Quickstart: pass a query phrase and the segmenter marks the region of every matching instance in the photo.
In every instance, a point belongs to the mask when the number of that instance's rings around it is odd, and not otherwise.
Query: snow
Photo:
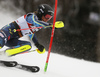
[[[0,67],[3,70],[0,70],[0,75],[4,77],[16,77],[20,76],[29,77],[35,76],[33,77],[41,77],[39,76],[44,77],[99,77],[100,75],[99,70],[100,72],[100,65],[99,63],[95,63],[82,60],[80,60],[72,58],[57,54],[51,53],[50,59],[49,62],[48,68],[46,73],[44,73],[44,68],[47,55],[47,51],[45,54],[39,54],[36,52],[33,52],[24,54],[17,55],[15,56],[10,58],[10,60],[12,60],[16,61],[21,64],[32,65],[38,66],[40,67],[40,71],[37,73],[33,73],[18,69],[14,68],[10,68]]]
[[[3,67],[0,66],[0,76],[3,77],[100,77],[100,64],[98,63],[91,62],[79,59],[77,59],[73,58],[58,54],[54,53],[52,53],[50,54],[50,58],[47,71],[48,72],[44,73],[44,68],[47,56],[47,52],[43,54],[39,54],[35,51],[36,52],[33,52],[17,55],[13,57],[7,58],[9,57],[1,56],[0,55],[0,59],[16,61],[21,64],[31,65],[35,66],[39,66],[40,67],[40,71],[36,73],[33,73],[18,69],[15,68]],[[2,10],[0,12],[0,28],[9,23],[15,20],[18,17],[16,17],[12,14],[8,12],[6,12]],[[27,37],[27,36],[24,37],[20,39],[24,39],[23,40],[25,39],[28,40]],[[4,48],[0,50],[1,51],[5,49],[6,48],[8,47],[4,47]],[[32,49],[35,49],[34,45]]]

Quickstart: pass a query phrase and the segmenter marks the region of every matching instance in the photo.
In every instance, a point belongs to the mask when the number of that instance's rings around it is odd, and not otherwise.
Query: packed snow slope
[[[49,62],[47,71],[48,72],[44,73],[44,68],[47,56],[47,52],[43,54],[39,54],[35,51],[36,52],[33,52],[17,55],[13,57],[8,58],[3,56],[0,56],[0,59],[7,60],[12,60],[16,61],[21,64],[31,65],[35,66],[39,66],[40,67],[40,71],[37,73],[33,73],[18,69],[14,68],[9,68],[0,66],[0,77],[100,77],[100,65],[99,63],[95,63],[82,60],[72,58],[57,54],[53,53],[51,53]],[[0,13],[0,28],[9,23],[15,20],[18,16],[17,17],[10,12],[8,12],[5,10],[1,10]],[[26,40],[30,41],[26,38],[28,37],[26,35],[25,37],[20,39],[25,40]],[[8,47],[4,47],[4,48],[0,50],[1,51],[7,48]],[[32,49],[35,49],[34,45]]]

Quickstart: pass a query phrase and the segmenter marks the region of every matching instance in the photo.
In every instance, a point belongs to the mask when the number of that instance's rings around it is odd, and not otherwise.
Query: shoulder
[[[34,20],[38,20],[38,18],[36,14],[34,13],[29,13],[25,15],[27,16],[25,17],[33,19]]]
[[[31,16],[35,16],[35,14],[33,13],[29,13],[25,15],[28,17]]]

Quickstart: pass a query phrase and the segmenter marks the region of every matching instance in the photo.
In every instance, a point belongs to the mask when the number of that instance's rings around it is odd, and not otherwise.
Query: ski
[[[19,64],[15,61],[6,61],[0,60],[0,66],[13,67],[17,66]]]
[[[20,64],[19,63],[16,67],[16,68],[24,70],[31,72],[35,72],[34,73],[39,71],[41,69],[37,66],[31,66]]]
[[[15,61],[6,61],[0,60],[0,66],[13,67],[27,71],[34,72],[35,73],[39,71],[41,69],[37,66],[31,66],[20,64],[19,64]]]

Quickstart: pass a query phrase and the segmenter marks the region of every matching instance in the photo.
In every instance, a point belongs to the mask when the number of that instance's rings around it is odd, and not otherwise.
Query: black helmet
[[[49,5],[45,4],[42,4],[38,6],[37,13],[37,15],[40,19],[44,14],[44,16],[48,14],[49,15],[53,16],[54,15],[54,11],[53,10]]]

